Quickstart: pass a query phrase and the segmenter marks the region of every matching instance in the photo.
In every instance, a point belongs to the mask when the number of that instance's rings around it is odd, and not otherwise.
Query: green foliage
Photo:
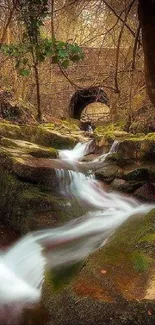
[[[23,35],[24,37],[29,39],[31,44],[36,44],[38,36],[40,36],[40,28],[43,24],[43,19],[47,16],[48,12],[48,0],[20,0],[22,1],[18,1],[18,6],[19,18],[23,23],[24,21],[25,31]]]
[[[76,44],[72,44],[54,40],[50,39],[41,39],[40,37],[39,44],[35,46],[35,54],[36,62],[41,63],[45,61],[47,57],[52,57],[52,63],[55,64],[60,63],[65,70],[70,64],[70,62],[74,62],[82,60],[84,56],[82,49]],[[23,43],[7,45],[3,45],[0,50],[7,56],[14,58],[15,62],[15,67],[18,71],[21,76],[29,76],[32,66],[33,68],[33,63],[31,55],[32,53],[32,49],[31,45],[28,41],[27,43]]]
[[[19,19],[24,27],[22,38],[22,42],[17,44],[5,45],[1,46],[1,51],[7,56],[12,57],[15,61],[15,66],[17,70],[21,76],[29,76],[32,68],[36,65],[45,61],[47,57],[52,57],[52,64],[61,64],[62,67],[66,69],[69,66],[70,62],[76,62],[84,58],[83,50],[76,44],[71,44],[67,42],[58,41],[54,39],[41,38],[40,31],[40,27],[44,24],[43,22],[48,13],[48,0],[23,0],[18,2],[18,13]]]
[[[65,70],[69,65],[71,61],[73,62],[78,61],[84,58],[84,54],[77,44],[73,44],[57,41],[52,35],[52,39],[45,39],[41,38],[40,27],[44,25],[44,20],[48,15],[48,0],[20,0],[17,4],[17,14],[22,25],[23,34],[21,43],[1,46],[0,49],[5,55],[9,56],[14,59],[15,63],[15,67],[21,76],[26,77],[30,75],[32,69],[34,73],[36,86],[36,94],[38,114],[37,117],[39,122],[42,122],[42,117],[40,95],[39,69],[39,65],[46,60],[46,58],[50,56],[52,59],[52,63],[61,65]]]

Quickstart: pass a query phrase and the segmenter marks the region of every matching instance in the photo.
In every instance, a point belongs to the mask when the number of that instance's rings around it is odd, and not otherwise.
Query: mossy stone
[[[155,222],[155,210],[153,210],[146,216],[136,216],[131,218],[114,233],[110,241],[98,251],[93,254],[86,260],[85,264],[79,273],[67,286],[57,293],[52,292],[52,287],[48,280],[45,284],[43,292],[43,302],[49,312],[50,318],[49,325],[53,325],[53,319],[55,325],[68,324],[89,325],[103,324],[112,325],[118,324],[121,325],[127,324],[128,325],[153,325],[155,318],[155,301],[151,300],[145,300],[145,295],[151,280],[153,270],[155,270],[155,241],[152,242],[152,236],[154,236]]]
[[[95,174],[96,178],[102,180],[106,179],[107,178],[113,178],[118,174],[120,173],[120,170],[118,166],[116,165],[110,165],[103,167],[103,168],[96,171]]]
[[[123,176],[123,180],[124,179],[128,181],[135,181],[148,182],[150,178],[150,174],[148,169],[146,168],[137,168],[134,170],[129,172],[125,172]]]
[[[53,129],[53,127],[46,126],[42,125],[43,126],[31,125],[21,125],[21,126],[13,124],[1,122],[0,125],[0,137],[4,137],[14,139],[27,141],[31,142],[47,147],[52,147],[58,149],[73,148],[77,141],[76,138],[72,134],[68,135],[59,133],[57,129]]]
[[[4,138],[1,139],[1,144],[6,148],[16,148],[20,150],[21,150],[21,155],[28,154],[38,158],[56,158],[57,156],[57,150],[54,148],[49,148],[41,146],[38,145],[31,142],[20,140],[16,140],[4,137]]]
[[[73,198],[66,198],[59,195],[53,192],[42,184],[35,184],[22,180],[17,177],[12,173],[1,166],[0,171],[0,190],[1,194],[0,199],[0,223],[7,225],[13,229],[25,233],[34,230],[50,227],[61,224],[68,220],[72,219],[81,215],[86,212],[85,207],[80,207],[77,201]]]

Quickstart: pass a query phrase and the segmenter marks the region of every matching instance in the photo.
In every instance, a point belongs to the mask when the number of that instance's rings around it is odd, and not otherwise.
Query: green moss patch
[[[138,216],[130,218],[127,222],[118,229],[109,242],[101,249],[90,257],[84,268],[72,284],[77,295],[80,295],[80,283],[87,282],[87,286],[98,285],[100,289],[102,288],[103,292],[100,299],[106,300],[110,294],[112,300],[118,299],[121,296],[126,299],[140,299],[145,296],[146,286],[148,282],[150,272],[155,265],[155,246],[152,240],[150,246],[150,238],[153,238],[155,230],[155,210],[153,210],[145,217]]]
[[[23,181],[18,178],[13,174],[5,169],[1,165],[0,174],[0,190],[1,194],[0,199],[0,222],[7,225],[12,227],[14,230],[18,230],[22,233],[26,233],[33,230],[45,228],[50,227],[64,223],[64,222],[79,216],[85,211],[81,208],[76,200],[60,197],[58,193],[53,193],[47,188],[42,184],[31,184],[27,182]]]

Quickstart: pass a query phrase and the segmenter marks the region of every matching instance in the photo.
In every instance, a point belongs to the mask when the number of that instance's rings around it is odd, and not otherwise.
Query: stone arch
[[[106,93],[104,92],[103,88],[99,87],[89,87],[91,88],[80,89],[82,90],[77,90],[73,95],[70,102],[70,115],[72,118],[79,119],[80,121],[81,114],[85,107],[91,103],[98,102],[104,103],[104,104],[108,105],[108,97]]]

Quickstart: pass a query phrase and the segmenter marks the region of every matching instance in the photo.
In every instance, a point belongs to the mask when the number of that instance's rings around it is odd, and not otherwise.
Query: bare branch
[[[110,10],[124,25],[130,32],[133,36],[134,37],[136,37],[136,35],[134,31],[132,29],[127,23],[126,20],[121,17],[121,15],[118,15],[116,11],[114,9],[106,0],[102,0],[105,4]],[[133,5],[136,0],[134,0],[134,2],[133,0],[129,6],[130,9],[131,4]],[[143,44],[138,40],[141,46]]]
[[[133,53],[132,68],[133,71],[135,68],[136,55],[137,51],[138,40],[139,38],[141,28],[141,24],[139,24],[136,35],[134,44]]]
[[[13,1],[13,6],[11,10],[6,24],[1,38],[0,43],[0,44],[4,44],[2,43],[4,42],[7,30],[11,22],[14,12],[15,11],[18,0],[14,0],[16,1]]]
[[[124,19],[122,27],[119,35],[118,42],[117,50],[116,55],[116,64],[115,79],[115,84],[116,92],[118,93],[120,92],[118,84],[118,70],[119,60],[120,48],[122,37],[126,23],[128,16],[133,5],[135,1],[136,0],[133,0],[130,5],[125,16],[125,19]]]

